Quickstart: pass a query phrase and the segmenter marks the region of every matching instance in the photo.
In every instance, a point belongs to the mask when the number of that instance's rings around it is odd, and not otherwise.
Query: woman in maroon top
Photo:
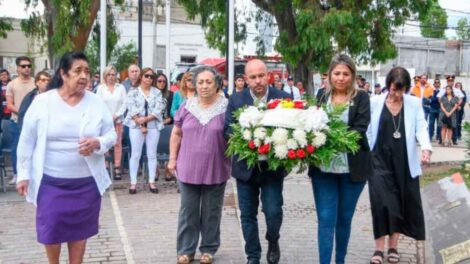
[[[212,67],[202,66],[194,70],[193,80],[197,90],[197,97],[190,98],[181,105],[174,118],[174,126],[170,141],[170,160],[168,166],[169,170],[177,176],[181,193],[181,204],[179,214],[177,238],[177,263],[190,263],[194,258],[200,234],[201,234],[201,243],[199,247],[201,254],[200,263],[213,263],[213,257],[220,245],[220,226],[225,186],[230,174],[230,160],[224,155],[227,145],[223,134],[225,114],[228,100],[218,94],[222,85],[222,78]]]

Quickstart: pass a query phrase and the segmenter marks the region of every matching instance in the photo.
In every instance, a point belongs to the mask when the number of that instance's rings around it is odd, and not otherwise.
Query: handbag
[[[452,127],[452,121],[451,117],[449,117],[444,114],[441,118],[441,120],[442,124],[447,126],[448,127]]]

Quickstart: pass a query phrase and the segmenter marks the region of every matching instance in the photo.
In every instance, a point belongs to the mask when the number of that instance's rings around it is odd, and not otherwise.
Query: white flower
[[[274,148],[274,153],[276,158],[282,159],[286,159],[288,151],[288,147],[285,145],[276,145]]]
[[[312,143],[315,147],[319,147],[325,144],[326,140],[327,139],[325,134],[321,132],[315,132],[314,134],[314,138]]]
[[[264,144],[268,144],[272,143],[272,141],[271,137],[266,136],[264,140]]]
[[[292,139],[288,139],[287,141],[287,145],[288,149],[297,149],[298,145],[296,140],[291,138]]]
[[[296,140],[300,147],[305,147],[307,145],[306,132],[300,129],[297,129],[293,131],[293,138]]]
[[[252,139],[251,136],[252,138],[251,131],[248,129],[244,129],[243,132],[243,140],[244,138],[247,142],[248,141]]]
[[[277,145],[281,145],[286,144],[288,137],[288,132],[286,129],[282,128],[276,128],[273,132],[271,136],[272,141]]]
[[[257,139],[254,139],[254,143],[256,147],[259,147],[261,144],[261,140]]]
[[[314,131],[320,131],[327,127],[329,120],[327,113],[321,108],[314,107],[310,107],[303,113],[305,114],[302,121],[305,121],[304,126],[305,130],[309,132]]]
[[[249,127],[258,125],[258,124],[263,117],[263,113],[259,111],[258,107],[250,106],[248,108],[243,111],[240,115],[239,120],[239,122],[242,128],[249,128]]]
[[[267,131],[264,127],[259,127],[254,130],[254,138],[262,140],[266,137]]]

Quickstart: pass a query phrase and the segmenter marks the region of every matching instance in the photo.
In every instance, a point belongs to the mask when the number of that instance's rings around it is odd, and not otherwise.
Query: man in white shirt
[[[294,86],[294,80],[292,76],[288,76],[287,81],[287,86],[286,84],[283,88],[283,91],[291,95],[294,100],[299,100],[301,99],[301,95],[299,90],[298,88]]]

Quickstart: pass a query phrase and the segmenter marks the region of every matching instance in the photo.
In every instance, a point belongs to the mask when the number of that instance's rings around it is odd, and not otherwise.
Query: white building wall
[[[175,65],[175,64],[180,62],[182,56],[196,56],[196,63],[206,58],[220,57],[221,55],[217,50],[209,48],[206,42],[204,33],[202,28],[198,25],[172,23],[171,25],[170,46],[170,65],[172,69]],[[142,33],[143,37],[142,48],[142,67],[153,67],[154,59],[154,48],[153,24],[145,20],[142,25]],[[131,21],[121,20],[116,22],[117,28],[119,29],[121,37],[118,43],[120,45],[133,41],[137,47],[138,41],[138,26],[137,21]],[[156,31],[156,45],[166,46],[166,28],[165,24],[157,24]],[[160,60],[164,62],[165,58],[158,58]]]

